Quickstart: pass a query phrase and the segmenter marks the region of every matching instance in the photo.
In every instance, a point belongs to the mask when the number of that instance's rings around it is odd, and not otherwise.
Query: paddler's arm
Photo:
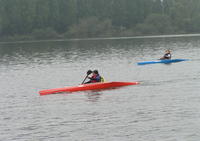
[[[92,80],[96,80],[98,82],[102,81],[101,80],[100,76],[95,77],[97,78],[88,77],[88,79]]]

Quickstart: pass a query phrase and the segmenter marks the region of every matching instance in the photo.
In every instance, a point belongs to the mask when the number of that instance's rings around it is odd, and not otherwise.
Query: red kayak
[[[84,84],[76,86],[68,87],[60,88],[50,89],[39,91],[40,96],[41,95],[45,95],[58,93],[65,92],[74,92],[79,91],[94,90],[104,89],[118,87],[132,85],[136,85],[140,83],[138,82],[103,82],[99,83],[96,83]]]

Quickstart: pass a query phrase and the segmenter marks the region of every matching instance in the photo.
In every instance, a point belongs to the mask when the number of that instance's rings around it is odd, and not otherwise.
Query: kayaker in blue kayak
[[[90,75],[92,72],[92,76],[90,78],[89,76],[86,78],[91,79],[89,81],[84,83],[85,84],[90,83],[103,82],[104,82],[104,78],[100,76],[98,70],[94,70],[94,71],[89,70],[87,73],[87,75]]]
[[[171,59],[171,55],[172,57],[171,52],[170,50],[166,50],[164,56],[161,58],[159,59],[162,60]]]

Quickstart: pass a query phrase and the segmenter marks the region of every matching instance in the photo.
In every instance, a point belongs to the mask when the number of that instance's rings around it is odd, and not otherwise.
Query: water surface
[[[83,40],[48,42],[22,43],[0,44],[0,97],[0,112],[1,116],[0,125],[0,140],[11,141],[53,141],[80,140],[85,141],[92,140],[108,140],[119,141],[123,140],[150,141],[195,141],[200,140],[199,129],[200,131],[200,98],[199,94],[200,76],[200,68],[199,64],[200,58],[200,37],[189,37],[159,38],[140,38],[100,40]],[[78,85],[82,82],[88,69],[98,69],[102,76],[108,81],[140,81],[140,85],[126,87],[115,89],[96,92],[77,92],[70,94],[67,93],[44,96],[39,96],[38,91],[44,89]],[[191,59],[189,61],[171,64],[156,64],[141,66],[137,66],[137,62],[155,60],[161,57],[166,49],[172,49],[173,58],[178,58]]]

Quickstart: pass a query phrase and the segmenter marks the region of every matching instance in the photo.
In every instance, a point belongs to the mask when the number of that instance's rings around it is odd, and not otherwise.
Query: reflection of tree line
[[[19,39],[23,40],[32,39],[68,38],[97,37],[124,36],[144,35],[155,34],[191,33],[198,32],[200,31],[200,19],[199,15],[200,9],[200,1],[176,0],[27,0],[0,0],[0,36],[2,40],[4,36],[7,39]]]

